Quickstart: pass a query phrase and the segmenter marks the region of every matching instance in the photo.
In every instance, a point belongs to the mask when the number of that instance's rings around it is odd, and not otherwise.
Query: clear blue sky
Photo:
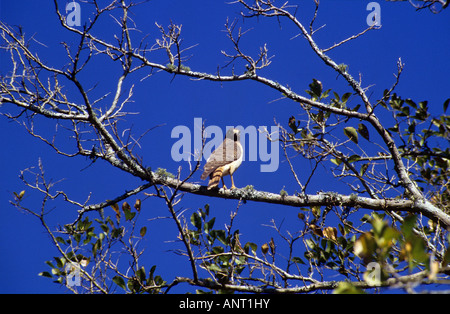
[[[20,170],[37,165],[41,157],[48,178],[57,181],[65,178],[55,189],[65,191],[74,199],[83,202],[92,191],[91,202],[97,202],[109,199],[137,186],[140,182],[101,161],[82,171],[90,162],[83,157],[71,158],[56,155],[50,147],[32,137],[18,124],[1,117],[0,190],[0,292],[65,292],[48,279],[36,276],[39,272],[50,269],[43,262],[57,255],[42,227],[35,218],[18,211],[9,204],[13,192],[25,189],[18,177]],[[350,91],[349,87],[312,52],[301,36],[291,40],[298,32],[285,20],[265,19],[242,20],[239,16],[242,7],[221,1],[152,0],[133,9],[132,18],[142,33],[131,34],[138,40],[149,33],[148,40],[161,37],[155,23],[166,26],[171,22],[181,24],[185,47],[197,45],[188,52],[193,56],[185,63],[194,71],[214,73],[228,61],[219,51],[224,50],[231,53],[233,48],[223,31],[227,16],[231,21],[236,17],[243,29],[252,29],[242,41],[246,52],[256,54],[265,42],[274,61],[270,67],[262,71],[261,75],[290,86],[302,95],[314,77],[322,81],[325,89],[332,88],[340,94]],[[188,164],[174,162],[169,154],[174,141],[170,136],[173,127],[184,125],[193,130],[194,118],[200,117],[212,126],[272,126],[275,119],[286,126],[289,116],[300,114],[298,104],[286,100],[271,102],[281,95],[253,82],[218,83],[192,81],[185,77],[173,77],[166,73],[158,73],[141,82],[147,71],[130,77],[125,87],[135,84],[133,102],[127,109],[140,114],[127,117],[122,127],[133,126],[134,135],[138,135],[149,128],[162,124],[143,139],[140,154],[152,169],[160,167],[175,173],[180,164],[185,170]],[[391,3],[380,0],[382,27],[329,53],[339,63],[348,64],[350,73],[356,78],[361,72],[363,86],[373,85],[370,90],[371,100],[377,99],[393,83],[398,57],[406,64],[397,92],[403,97],[419,101],[428,100],[432,112],[438,114],[449,94],[450,9],[436,15],[426,10],[417,13],[408,3]],[[62,41],[74,46],[78,39],[61,27],[54,11],[53,1],[0,1],[0,20],[10,25],[21,25],[28,37],[32,36],[45,46],[35,45],[41,59],[54,66],[64,65],[67,61]],[[157,263],[157,272],[169,281],[177,274],[190,275],[186,259],[169,252],[179,246],[165,242],[177,237],[177,231],[172,221],[147,222],[152,217],[169,215],[165,205],[158,201],[143,202],[142,224],[149,228],[144,258],[146,269]],[[342,1],[322,0],[315,26],[327,25],[317,33],[317,44],[327,47],[365,29],[368,1]],[[273,218],[287,230],[295,231],[297,210],[291,208],[248,202],[241,207],[237,227],[241,230],[243,242],[252,241],[259,246],[275,235],[267,226]],[[280,153],[280,167],[275,173],[260,173],[259,168],[261,161],[245,162],[234,177],[237,187],[252,185],[259,190],[278,192],[284,187],[290,195],[298,189]],[[121,72],[119,64],[101,58],[92,62],[81,82],[88,87],[99,84],[94,93],[100,95],[114,91],[115,83]],[[182,203],[188,214],[207,203],[211,204],[212,215],[217,217],[216,226],[221,227],[229,218],[230,210],[236,209],[237,201],[186,195]],[[324,168],[324,176],[314,178],[307,192],[313,194],[321,190],[336,190],[348,192],[343,185],[331,185],[325,175],[332,177]],[[55,226],[68,222],[76,216],[72,209],[58,201],[50,218]],[[97,36],[112,41],[119,28],[105,18],[93,31]],[[313,1],[290,1],[300,6],[297,15],[307,26],[314,12]],[[39,131],[48,136],[55,131],[54,121],[38,120]],[[305,181],[311,169],[307,160],[297,160],[300,178]],[[0,72],[3,76],[10,68],[8,56],[2,51],[0,55]],[[40,207],[39,195],[26,192],[27,205]],[[92,13],[92,7],[80,1],[82,13],[81,22],[85,22]],[[154,53],[155,62],[167,63],[165,53]],[[69,150],[71,142],[62,134],[57,140]],[[7,104],[0,111],[14,110]],[[191,181],[200,182],[200,172]],[[62,9],[67,1],[59,1]]]

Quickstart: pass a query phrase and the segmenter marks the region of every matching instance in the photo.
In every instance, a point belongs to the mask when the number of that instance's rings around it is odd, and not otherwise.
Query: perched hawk
[[[241,165],[243,157],[243,149],[240,140],[240,131],[237,129],[229,129],[226,134],[224,141],[221,144],[209,157],[204,167],[204,171],[201,177],[203,181],[209,176],[210,178],[207,189],[209,190],[219,185],[220,180],[222,180],[223,188],[226,189],[223,178],[223,176],[230,175],[232,184],[231,189],[235,189],[233,178],[233,174],[237,168]]]

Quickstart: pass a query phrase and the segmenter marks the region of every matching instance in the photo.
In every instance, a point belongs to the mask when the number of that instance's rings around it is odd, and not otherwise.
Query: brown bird
[[[227,189],[224,183],[223,176],[230,175],[232,184],[231,189],[236,189],[233,178],[233,174],[240,165],[241,165],[243,157],[243,149],[240,140],[240,131],[237,129],[229,129],[226,134],[225,139],[217,149],[213,151],[204,167],[204,171],[201,177],[204,181],[208,176],[210,177],[207,189],[209,190],[218,186],[221,179],[224,188]]]

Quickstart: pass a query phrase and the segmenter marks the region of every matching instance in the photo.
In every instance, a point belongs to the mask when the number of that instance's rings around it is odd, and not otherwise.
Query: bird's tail
[[[212,174],[211,172],[210,178],[207,189],[209,190],[214,188],[218,186],[222,177],[223,171],[222,169],[218,168]]]

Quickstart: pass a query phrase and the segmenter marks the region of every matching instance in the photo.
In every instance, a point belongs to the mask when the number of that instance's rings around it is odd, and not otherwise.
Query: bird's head
[[[226,134],[226,138],[230,139],[234,141],[240,141],[240,130],[239,130],[235,128],[232,128],[228,130]]]

